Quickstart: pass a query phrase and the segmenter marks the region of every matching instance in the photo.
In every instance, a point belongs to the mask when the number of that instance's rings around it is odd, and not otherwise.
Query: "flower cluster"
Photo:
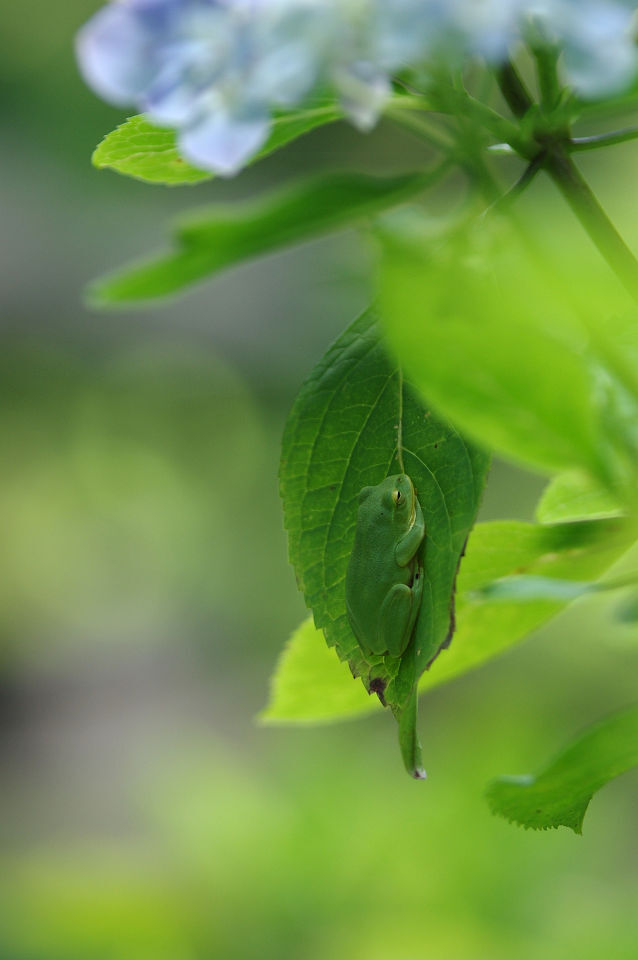
[[[98,12],[78,33],[77,52],[82,73],[95,92],[116,105],[134,106],[158,124],[178,129],[180,150],[194,165],[226,175],[236,172],[268,138],[273,110],[297,106],[314,93],[329,91],[338,97],[347,116],[362,130],[374,125],[390,92],[391,77],[423,69],[433,57],[477,54],[495,63],[525,38],[531,22],[562,49],[565,80],[584,96],[599,96],[623,88],[635,75],[638,60],[631,26],[636,4],[621,0],[115,0]]]

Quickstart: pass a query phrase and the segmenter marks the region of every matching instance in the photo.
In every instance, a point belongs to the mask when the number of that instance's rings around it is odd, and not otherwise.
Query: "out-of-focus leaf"
[[[269,703],[259,716],[260,722],[266,724],[331,722],[358,716],[372,711],[379,712],[382,708],[377,696],[369,695],[359,683],[355,683],[346,665],[340,661],[326,644],[323,632],[315,627],[312,618],[308,617],[294,632],[282,653],[272,679]]]
[[[163,297],[176,292],[226,267],[305,240],[343,228],[376,212],[401,203],[429,186],[440,174],[436,171],[383,178],[359,174],[330,174],[295,184],[248,203],[214,207],[199,213],[178,225],[175,236],[176,249],[172,252],[124,269],[95,282],[89,288],[89,299],[94,305],[103,306]]]
[[[618,516],[622,512],[620,505],[608,490],[594,483],[588,475],[577,471],[569,471],[557,475],[551,480],[543,492],[536,509],[536,519],[541,523],[553,523]]]
[[[505,223],[488,221],[472,228],[457,229],[444,238],[386,231],[380,282],[382,311],[391,341],[409,376],[440,412],[475,439],[510,458],[549,472],[576,468],[586,472],[600,486],[628,493],[636,467],[635,445],[628,426],[638,420],[638,409],[590,337],[584,296],[575,298],[569,288],[571,273],[564,280],[562,263],[555,269],[540,264],[517,233]],[[600,292],[593,281],[585,291],[596,309]]]
[[[630,312],[624,311],[607,312],[603,315],[596,313],[587,317],[587,326],[598,351],[605,361],[607,367],[634,397],[638,399],[638,317],[634,308]]]
[[[214,175],[209,171],[198,170],[181,157],[177,145],[175,130],[156,126],[141,115],[130,118],[105,137],[93,153],[92,162],[97,168],[108,168],[146,182],[171,186],[191,184],[212,179]],[[299,111],[281,114],[274,119],[272,132],[264,147],[251,159],[253,163],[272,153],[311,130],[339,119],[342,113],[337,105],[327,103]]]
[[[320,360],[301,390],[289,418],[283,441],[280,480],[291,561],[316,623],[342,659],[348,661],[354,675],[361,677],[367,689],[382,690],[389,705],[401,712],[417,677],[444,643],[450,629],[455,578],[461,553],[476,514],[488,464],[486,455],[467,444],[459,434],[434,416],[403,381],[399,369],[388,357],[375,314],[367,312],[351,325]],[[421,553],[424,570],[424,600],[412,643],[402,658],[365,656],[350,628],[345,609],[345,573],[354,538],[359,492],[365,485],[376,485],[385,477],[401,470],[397,455],[397,436],[402,413],[404,469],[413,478],[424,513],[427,533]]]
[[[638,705],[605,719],[587,730],[557,756],[537,775],[499,777],[488,786],[487,799],[493,812],[526,828],[545,829],[567,826],[579,835],[591,797],[608,782],[638,764]]]
[[[478,598],[498,602],[516,601],[525,603],[541,600],[553,600],[569,602],[595,590],[597,585],[586,581],[571,581],[539,576],[515,576],[500,578],[485,585],[477,594]]]
[[[638,590],[632,589],[627,593],[616,607],[614,613],[616,621],[630,626],[638,623]]]
[[[492,600],[480,596],[481,588],[500,577],[514,576],[516,571],[533,576],[543,574],[543,581],[554,577],[561,585],[573,578],[577,584],[599,576],[621,555],[631,542],[631,531],[617,521],[594,521],[547,526],[515,522],[498,522],[479,524],[472,530],[457,581],[457,629],[451,645],[421,677],[419,689],[425,691],[475,668],[504,652],[566,607],[570,598],[564,596],[525,602]],[[352,686],[347,675],[332,667],[332,654],[324,647],[322,632],[313,628],[310,619],[293,635],[277,666],[269,703],[262,716],[268,723],[275,724],[327,721],[376,710],[374,698],[347,699],[346,688]],[[339,704],[339,712],[329,713],[331,704]],[[317,686],[313,682],[314,670],[318,678]]]
[[[615,494],[629,512],[638,513],[638,317],[634,303],[630,311],[613,311],[611,306],[591,312],[582,309],[585,319],[585,326],[591,341],[592,349],[600,359],[595,384],[595,390],[607,441],[607,449],[612,460],[615,477]]]
[[[212,174],[194,167],[181,157],[177,148],[175,130],[157,127],[141,115],[130,118],[106,135],[93,152],[92,164],[99,169],[109,168],[117,172],[145,182],[171,186],[192,184],[213,178]]]
[[[525,602],[480,600],[480,591],[486,584],[503,577],[518,575],[539,576],[564,580],[589,581],[598,577],[617,561],[633,542],[635,530],[621,521],[612,519],[549,525],[541,525],[513,522],[496,522],[477,525],[471,537],[459,572],[457,602],[457,633],[449,650],[442,655],[425,678],[425,687],[453,678],[501,654],[568,606],[566,599],[540,600]]]

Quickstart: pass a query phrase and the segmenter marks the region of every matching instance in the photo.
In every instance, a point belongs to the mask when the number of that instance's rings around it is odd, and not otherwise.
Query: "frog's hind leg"
[[[386,596],[380,609],[378,629],[378,649],[383,652],[387,651],[394,657],[399,657],[407,647],[410,638],[414,620],[412,611],[413,605],[413,596],[411,588],[405,584],[395,584]]]

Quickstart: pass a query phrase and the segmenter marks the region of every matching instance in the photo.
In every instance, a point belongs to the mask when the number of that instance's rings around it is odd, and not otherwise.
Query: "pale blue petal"
[[[391,85],[387,75],[379,71],[371,63],[355,63],[336,71],[334,79],[345,112],[354,125],[363,131],[369,131],[375,124],[391,92]]]
[[[164,64],[158,71],[140,100],[140,107],[153,120],[159,124],[178,127],[190,122],[199,110],[199,102],[210,85],[203,78],[197,82],[189,75],[196,72],[186,55],[190,45],[184,44],[181,52],[174,48],[178,45],[172,45],[170,51],[164,50],[163,55]]]
[[[249,98],[258,96],[274,104],[285,106],[291,106],[298,102],[311,91],[317,80],[318,68],[307,47],[300,43],[291,44],[271,51],[257,60],[246,84],[246,93]]]
[[[152,75],[152,65],[149,61],[149,36],[127,5],[120,3],[104,7],[78,33],[76,39],[76,52],[80,69],[88,85],[104,99],[116,105],[126,106],[134,103],[144,90]]]
[[[397,0],[393,3],[380,3],[375,13],[375,47],[377,54],[377,63],[385,69],[394,70],[414,64],[423,59],[436,37],[437,32],[443,23],[447,26],[449,15],[445,11],[441,2],[430,0]]]
[[[636,72],[636,49],[631,32],[631,11],[619,4],[595,0],[588,3],[574,5],[570,19],[565,30],[565,43],[564,62],[567,78],[576,91],[586,97],[604,96],[620,91],[630,83]]]
[[[352,123],[367,131],[377,120],[391,91],[390,77],[405,69],[426,72],[431,55],[457,63],[463,57],[477,54],[491,62],[499,62],[520,44],[532,17],[540,17],[545,31],[563,47],[561,62],[566,79],[583,96],[602,96],[627,86],[636,75],[636,52],[629,25],[637,4],[628,0],[118,0],[99,11],[78,34],[76,55],[88,84],[111,103],[135,106],[157,123],[177,128],[185,155],[200,167],[227,174],[237,171],[266,139],[270,112],[280,106],[295,107],[316,91],[334,90]]]
[[[196,166],[226,176],[231,176],[238,172],[246,162],[263,144],[267,138],[271,127],[271,120],[265,108],[243,106],[234,112],[220,104],[217,108],[202,115],[198,121],[180,132],[179,145],[184,157]]]

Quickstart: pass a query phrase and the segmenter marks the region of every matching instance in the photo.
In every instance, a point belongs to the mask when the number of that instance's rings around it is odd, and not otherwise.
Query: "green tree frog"
[[[348,618],[356,638],[364,653],[400,657],[408,645],[419,613],[423,588],[423,569],[417,554],[425,536],[424,518],[413,483],[406,474],[389,476],[376,486],[365,486],[360,493],[354,545],[346,573],[346,605]]]

